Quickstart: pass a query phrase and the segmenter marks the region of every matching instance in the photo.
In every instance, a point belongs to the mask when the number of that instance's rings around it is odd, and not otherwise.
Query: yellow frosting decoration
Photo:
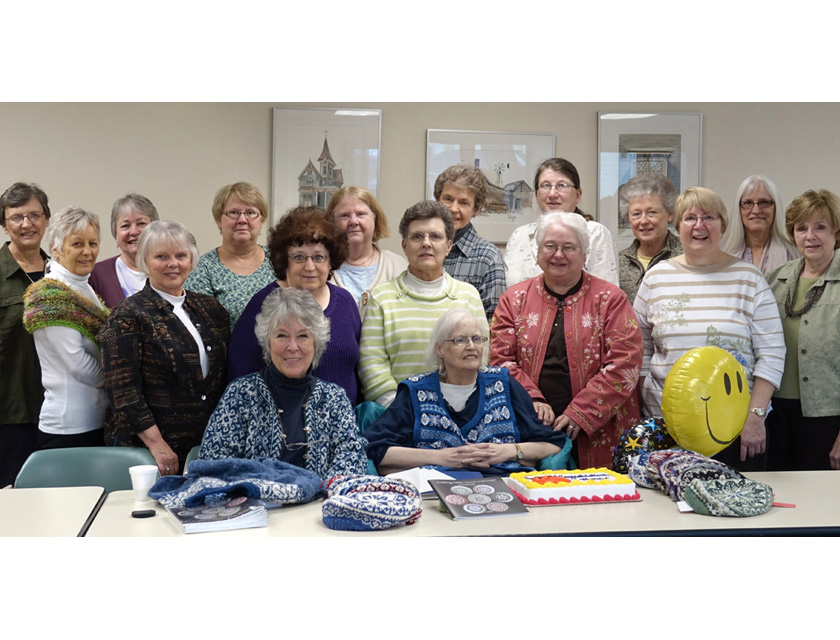
[[[547,470],[531,472],[523,472],[513,473],[510,477],[529,489],[556,488],[579,486],[587,486],[610,485],[631,484],[632,480],[626,476],[605,468],[590,469],[581,470]],[[537,482],[531,479],[543,476],[557,476],[571,480],[558,482]]]

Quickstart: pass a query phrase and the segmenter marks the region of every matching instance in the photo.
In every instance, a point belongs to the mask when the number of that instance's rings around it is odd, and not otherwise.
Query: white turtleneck
[[[33,335],[42,370],[42,382],[45,392],[39,420],[39,429],[49,434],[68,435],[88,432],[102,427],[108,402],[107,396],[103,388],[103,378],[100,349],[96,343],[72,328],[60,326],[48,326],[36,330]],[[90,276],[80,276],[71,272],[53,259],[49,264],[46,277],[59,281],[102,307],[101,303],[87,281]]]
[[[199,355],[201,368],[203,377],[207,377],[209,369],[209,361],[202,338],[200,334],[186,311],[184,305],[186,296],[184,292],[181,296],[174,296],[157,289],[152,286],[151,288],[166,301],[173,305],[173,312],[182,323],[191,335],[196,343]]]
[[[430,281],[421,280],[415,276],[408,270],[406,273],[404,280],[405,285],[414,293],[418,295],[433,297],[440,295],[443,291],[446,285],[445,271],[438,279]]]

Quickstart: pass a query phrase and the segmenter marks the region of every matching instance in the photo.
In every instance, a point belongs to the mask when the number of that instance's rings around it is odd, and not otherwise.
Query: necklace
[[[785,310],[787,317],[794,318],[799,318],[811,309],[821,297],[825,289],[826,283],[824,282],[820,287],[813,287],[807,292],[805,302],[800,310],[793,310],[792,295],[791,289],[788,290],[785,301]],[[797,281],[799,277],[804,269],[804,263],[800,272]]]
[[[377,248],[373,245],[371,252],[367,257],[357,261],[352,261],[348,258],[346,262],[349,266],[362,267],[370,266],[374,263],[374,259],[378,252]]]

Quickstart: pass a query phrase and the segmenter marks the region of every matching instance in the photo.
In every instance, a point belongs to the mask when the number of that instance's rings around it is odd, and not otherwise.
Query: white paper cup
[[[140,502],[150,500],[148,492],[157,479],[158,469],[157,465],[137,465],[129,468],[129,471],[133,488],[135,501]]]

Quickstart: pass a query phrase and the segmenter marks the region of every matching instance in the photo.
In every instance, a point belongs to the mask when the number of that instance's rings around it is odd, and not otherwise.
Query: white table
[[[768,514],[747,518],[722,518],[679,512],[674,501],[657,491],[639,488],[642,502],[539,507],[531,507],[529,516],[454,521],[439,511],[437,499],[424,501],[423,515],[416,524],[375,532],[355,532],[333,531],[324,526],[321,519],[321,501],[269,510],[269,526],[265,528],[190,535],[190,537],[221,536],[265,537],[270,536],[328,536],[339,537],[371,535],[387,537],[439,536],[631,535],[798,535],[809,534],[824,535],[840,533],[840,472],[833,471],[750,473],[750,478],[768,483],[774,489],[777,502],[796,503],[796,509],[774,507]],[[175,518],[156,502],[135,503],[130,490],[110,493],[88,531],[87,536],[184,536],[182,528]],[[131,517],[131,510],[151,507],[157,512],[154,518],[136,519]]]
[[[105,489],[101,487],[53,487],[51,488],[28,488],[0,490],[0,536],[79,536],[84,535],[93,516],[101,505],[105,495]]]

